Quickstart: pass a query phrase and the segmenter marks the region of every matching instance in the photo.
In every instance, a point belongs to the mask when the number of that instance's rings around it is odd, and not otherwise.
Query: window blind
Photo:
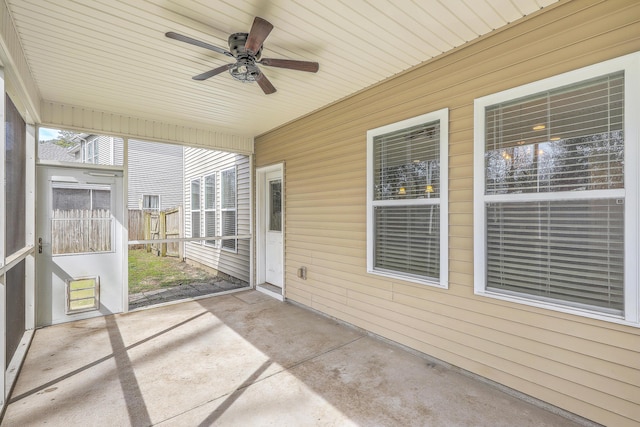
[[[375,246],[374,250],[375,266],[379,269],[404,273],[438,280],[440,273],[439,267],[440,251],[440,212],[438,204],[428,206],[379,206],[375,208]]]
[[[236,184],[235,169],[229,169],[221,172],[221,176],[222,186],[222,190],[221,205],[222,209],[228,209],[230,208],[235,209],[236,205]]]
[[[599,77],[528,97],[487,107],[485,111],[485,196],[493,196],[485,200],[486,226],[486,288],[564,302],[571,305],[588,306],[606,312],[621,313],[624,307],[624,195],[619,190],[624,188],[624,74],[620,72]],[[516,193],[539,193],[535,201],[520,197],[517,201],[510,201],[507,196]],[[548,194],[548,200],[540,200],[540,194]],[[572,198],[562,196],[572,192]]]
[[[440,198],[439,165],[440,149],[439,145],[440,137],[440,129],[439,122],[430,122],[374,137],[374,179],[375,183],[374,200],[386,200],[420,198]]]
[[[510,203],[489,203],[486,208],[487,228],[487,288],[500,289],[621,311],[623,307],[624,263],[624,206],[619,199],[597,199],[595,200],[557,201]]]
[[[486,112],[485,189],[487,194],[571,191],[623,188],[624,168],[624,73],[617,73],[515,101],[507,102],[487,107]]]
[[[191,180],[191,237],[201,237],[201,220],[200,205],[201,201],[200,196],[200,183],[199,179]]]
[[[221,210],[222,234],[227,236],[236,235],[236,172],[235,168],[221,171],[221,188],[222,192],[221,203]],[[222,241],[222,247],[230,250],[235,251],[236,247],[236,240],[227,239]]]
[[[373,137],[374,175],[374,266],[377,271],[394,272],[407,276],[437,281],[440,277],[440,209],[437,203],[440,197],[440,121],[436,120],[404,128]],[[416,198],[425,200],[425,204],[415,204]]]
[[[236,211],[222,211],[222,234],[226,236],[232,236],[236,234]],[[222,247],[226,249],[235,250],[235,240],[231,239],[227,239],[222,241]]]
[[[216,208],[215,204],[216,190],[216,178],[213,174],[205,177],[204,205],[205,209],[204,217],[205,225],[205,237],[211,237],[216,235]],[[216,241],[205,241],[205,244],[212,246],[216,245]]]
[[[159,196],[155,195],[143,195],[143,209],[154,210],[159,210]]]

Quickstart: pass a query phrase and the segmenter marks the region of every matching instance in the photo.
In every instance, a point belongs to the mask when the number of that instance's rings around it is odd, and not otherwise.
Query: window
[[[448,282],[447,200],[448,108],[372,130],[367,132],[367,271],[371,273],[447,288]]]
[[[216,236],[216,174],[212,174],[204,177],[205,186],[204,203],[205,237],[212,237]],[[213,247],[218,247],[217,241],[213,240],[211,241],[205,241],[205,245]]]
[[[236,211],[236,167],[221,171],[221,234],[224,236],[232,236],[236,235],[237,224]],[[221,248],[236,252],[236,239],[227,239],[222,241]]]
[[[85,163],[97,164],[99,162],[98,158],[99,150],[98,139],[92,139],[94,140],[87,141],[85,145]]]
[[[476,100],[475,134],[475,291],[480,294],[594,317],[638,323],[637,277],[633,267],[637,262],[637,186],[638,150],[625,139],[637,134],[637,116],[639,109],[631,88],[638,88],[638,54],[614,60]]]
[[[191,181],[191,237],[201,237],[201,221],[200,217],[201,213],[200,208],[201,210],[200,179],[195,179]]]
[[[111,190],[110,186],[92,185],[81,185],[62,182],[52,182],[51,242],[53,255],[105,252],[112,252],[113,224],[111,213]]]
[[[142,202],[142,209],[144,210],[159,211],[160,209],[160,197],[157,195],[143,195]]]
[[[268,231],[282,232],[282,179],[276,179],[269,181],[269,201],[268,199],[269,206]]]

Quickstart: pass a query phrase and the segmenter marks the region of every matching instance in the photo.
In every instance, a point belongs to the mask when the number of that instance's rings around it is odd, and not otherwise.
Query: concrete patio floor
[[[49,327],[37,330],[2,422],[2,426],[209,426],[413,426],[574,426],[579,424],[507,394],[499,389],[298,306],[277,301],[255,290],[236,293]]]

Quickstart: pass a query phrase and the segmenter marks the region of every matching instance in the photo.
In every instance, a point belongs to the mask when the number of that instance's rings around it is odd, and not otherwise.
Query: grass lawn
[[[210,274],[205,271],[189,265],[180,261],[176,258],[168,257],[158,257],[142,249],[140,250],[129,250],[128,254],[129,282],[129,293],[136,293],[176,286],[183,284],[213,280],[215,276]]]

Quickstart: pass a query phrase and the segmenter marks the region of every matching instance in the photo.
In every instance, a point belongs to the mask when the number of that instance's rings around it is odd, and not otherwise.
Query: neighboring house
[[[128,140],[128,209],[159,210],[164,210],[183,205],[183,147],[176,145],[155,143],[136,140]]]
[[[69,162],[77,162],[76,158],[74,154],[70,152],[69,148],[58,145],[48,141],[44,142],[40,142],[38,145],[38,154],[40,159],[52,161]]]
[[[136,209],[157,211],[181,206],[183,199],[182,189],[183,169],[183,147],[176,145],[156,143],[130,139],[128,143],[128,209]],[[69,150],[75,162],[105,165],[123,165],[123,151],[124,143],[122,138],[84,133],[76,135],[77,144]]]
[[[76,145],[69,150],[74,156],[76,162],[104,165],[123,165],[123,139],[110,136],[82,133],[77,135],[73,138]]]
[[[201,237],[247,235],[251,234],[250,213],[250,165],[249,156],[197,148],[184,148],[185,173],[184,177],[185,237]],[[245,239],[192,242],[185,243],[185,259],[189,262],[196,263],[216,270],[247,282],[250,282],[250,239]]]

